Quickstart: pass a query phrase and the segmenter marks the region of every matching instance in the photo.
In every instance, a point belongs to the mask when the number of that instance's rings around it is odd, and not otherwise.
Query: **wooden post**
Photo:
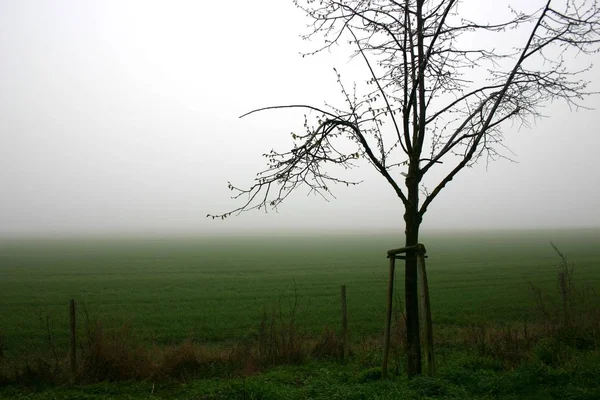
[[[73,381],[75,378],[77,370],[76,351],[76,317],[75,300],[70,298],[69,307],[69,314],[70,336],[70,344],[69,348],[70,358],[70,365]]]
[[[425,258],[426,248],[421,243],[417,251],[418,259],[418,268],[420,277],[419,282],[421,318],[423,322],[423,334],[425,338],[424,346],[424,350],[427,366],[427,371],[429,376],[435,376],[436,371],[435,358],[431,312],[427,278],[425,263]]]
[[[348,355],[348,326],[347,313],[346,290],[346,285],[341,285],[341,295],[342,317],[342,323],[343,345],[343,359],[347,361]]]
[[[389,354],[390,339],[391,321],[392,316],[393,296],[394,277],[395,265],[395,256],[393,255],[388,257],[390,261],[389,268],[388,288],[387,293],[387,306],[384,333],[383,356],[381,375],[383,379],[387,377],[388,358]]]

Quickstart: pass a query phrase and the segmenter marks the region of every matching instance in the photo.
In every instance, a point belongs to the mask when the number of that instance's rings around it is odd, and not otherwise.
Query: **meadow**
[[[382,234],[323,233],[307,235],[276,235],[160,238],[0,239],[0,343],[5,357],[17,358],[23,355],[47,355],[53,346],[65,353],[68,340],[68,301],[72,298],[77,301],[78,331],[85,337],[86,320],[99,321],[108,329],[129,325],[138,344],[157,346],[175,345],[186,341],[224,347],[255,339],[264,315],[286,315],[297,301],[297,322],[316,338],[326,326],[337,332],[340,328],[340,285],[345,284],[347,289],[350,341],[357,344],[382,337],[388,267],[385,250],[402,246],[402,235]],[[600,229],[580,229],[573,230],[439,232],[421,234],[428,253],[427,264],[435,331],[453,334],[456,328],[472,326],[524,326],[541,318],[530,283],[556,299],[559,258],[549,242],[554,243],[574,268],[575,282],[597,290],[600,286]],[[315,371],[331,371],[312,378],[315,385],[333,384],[331,374],[339,374],[359,385],[365,374],[348,366],[320,364],[311,368]],[[274,390],[272,398],[281,398],[281,389],[295,399],[289,385],[268,389],[273,381],[270,374],[282,374],[276,370],[257,377],[260,390]],[[399,265],[395,291],[400,302],[403,294],[403,272]],[[382,390],[382,398],[394,398],[386,383],[364,389]],[[505,383],[507,375],[493,367],[494,378]],[[361,359],[361,367],[375,367],[379,361]],[[304,369],[299,372],[283,373],[292,383]],[[68,391],[58,396],[78,398],[76,392]],[[452,352],[445,360],[451,364],[456,357]],[[106,386],[96,390],[111,392],[114,388]],[[240,382],[234,380],[223,384],[237,386]]]
[[[255,331],[263,313],[275,307],[286,309],[297,295],[303,322],[310,331],[317,332],[327,325],[337,328],[340,320],[340,284],[347,284],[350,333],[352,337],[381,334],[383,322],[388,264],[385,255],[386,250],[401,245],[400,239],[390,235],[317,235],[308,236],[205,237],[189,238],[126,238],[7,240],[0,242],[0,329],[3,333],[5,353],[29,351],[45,346],[48,324],[59,343],[67,343],[67,302],[73,297],[77,302],[79,319],[83,318],[83,305],[91,318],[101,320],[110,326],[118,326],[127,321],[147,341],[160,344],[176,343],[188,338],[203,342],[238,341]],[[555,293],[557,256],[550,244],[552,240],[576,268],[576,278],[597,287],[600,282],[600,230],[550,231],[427,233],[422,238],[428,249],[427,264],[435,325],[464,325],[475,320],[505,322],[535,319],[529,281]],[[399,267],[395,292],[402,296],[403,274]]]

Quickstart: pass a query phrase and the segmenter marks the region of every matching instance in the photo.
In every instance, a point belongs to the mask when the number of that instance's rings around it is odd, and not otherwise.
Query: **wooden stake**
[[[387,291],[387,306],[384,333],[383,356],[381,375],[383,379],[387,377],[388,360],[390,341],[391,319],[392,315],[393,297],[394,276],[395,268],[395,256],[391,255],[389,258],[390,262],[389,267],[388,290]]]
[[[430,302],[425,262],[425,247],[420,243],[418,251],[418,264],[419,274],[421,279],[419,279],[420,303],[421,314],[423,323],[423,334],[425,337],[424,350],[427,366],[428,376],[435,376],[436,370],[433,337],[433,333],[431,313]]]
[[[343,359],[347,361],[348,355],[348,326],[347,313],[346,290],[346,285],[341,285],[341,295],[342,317],[342,321],[343,343]]]
[[[76,317],[75,300],[70,298],[69,307],[69,314],[70,336],[70,347],[69,351],[70,355],[70,366],[73,380],[75,378],[77,370],[76,353]]]

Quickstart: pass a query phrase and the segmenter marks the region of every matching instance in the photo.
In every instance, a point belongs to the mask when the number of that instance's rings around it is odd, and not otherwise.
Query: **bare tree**
[[[564,100],[569,107],[583,107],[582,100],[591,93],[581,76],[588,68],[578,70],[568,63],[576,55],[596,53],[600,42],[600,12],[596,1],[576,0],[543,0],[536,10],[524,12],[510,7],[505,19],[492,22],[460,18],[465,5],[457,0],[307,0],[305,4],[295,0],[296,4],[310,19],[308,38],[321,37],[323,45],[312,54],[338,47],[352,46],[352,56],[364,61],[367,87],[363,95],[357,95],[357,85],[348,91],[337,74],[345,103],[344,108],[291,105],[265,107],[246,113],[282,108],[306,109],[304,134],[292,134],[295,146],[286,152],[272,151],[265,155],[268,161],[266,170],[258,174],[255,183],[246,190],[229,184],[235,198],[247,197],[240,207],[224,214],[208,216],[222,218],[248,210],[275,208],[295,189],[304,186],[325,197],[330,196],[330,185],[338,183],[352,185],[358,183],[332,174],[329,164],[351,169],[359,159],[364,159],[378,171],[389,184],[404,206],[405,246],[418,244],[420,224],[427,209],[440,192],[462,169],[483,159],[488,162],[504,156],[502,128],[512,123],[525,124],[539,116],[542,107],[555,100]],[[405,297],[409,376],[421,373],[417,288],[417,255],[408,253],[405,263]],[[437,167],[446,175],[429,191],[423,187],[423,177]],[[351,152],[342,150],[340,139],[353,144]]]

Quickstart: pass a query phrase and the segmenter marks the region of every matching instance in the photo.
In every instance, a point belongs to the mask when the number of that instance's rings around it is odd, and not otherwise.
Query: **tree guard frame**
[[[388,250],[387,257],[390,261],[389,266],[389,273],[387,293],[387,301],[386,316],[384,333],[383,356],[381,375],[383,379],[387,377],[390,341],[391,320],[393,304],[393,295],[395,271],[395,260],[400,259],[404,260],[407,256],[401,255],[410,252],[416,252],[418,263],[419,308],[425,340],[424,349],[427,367],[428,376],[434,376],[436,371],[431,312],[429,293],[425,262],[426,254],[426,249],[424,245],[420,243],[416,245]]]

